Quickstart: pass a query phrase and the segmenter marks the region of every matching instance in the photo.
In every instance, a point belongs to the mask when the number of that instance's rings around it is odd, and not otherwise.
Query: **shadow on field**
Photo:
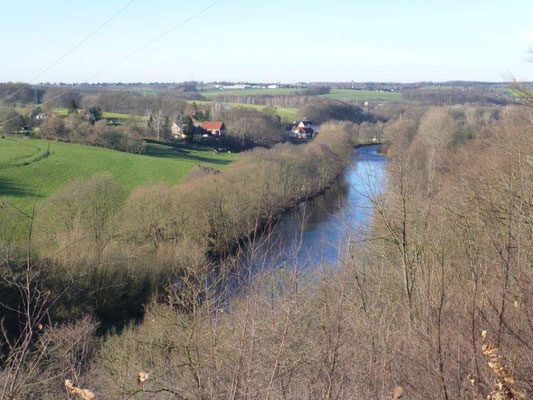
[[[178,145],[166,145],[151,143],[147,146],[145,155],[160,158],[173,158],[187,160],[191,160],[197,162],[201,162],[222,165],[226,165],[230,163],[230,160],[224,160],[213,157],[209,157],[191,154],[191,151],[209,151],[205,147],[201,147],[192,145],[182,145],[178,147]]]
[[[31,198],[36,196],[39,197],[43,197],[37,194],[33,189],[28,189],[23,187],[20,183],[4,177],[0,177],[0,197],[4,196],[13,197],[29,197]]]

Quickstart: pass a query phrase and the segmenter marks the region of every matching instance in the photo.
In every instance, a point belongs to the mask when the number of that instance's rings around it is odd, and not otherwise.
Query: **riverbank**
[[[182,183],[172,187],[167,183],[153,183],[135,188],[129,193],[120,181],[125,175],[92,174],[69,183],[42,201],[42,206],[32,222],[33,260],[36,264],[42,263],[45,271],[41,289],[50,291],[51,298],[59,297],[50,313],[51,320],[58,322],[77,319],[91,312],[106,328],[121,327],[128,321],[141,319],[145,305],[166,290],[168,283],[190,279],[201,282],[211,270],[210,254],[226,254],[243,238],[277,216],[311,198],[317,197],[330,187],[350,162],[353,151],[350,139],[351,125],[329,122],[313,142],[299,146],[280,144],[271,149],[256,149],[241,154],[238,160],[228,165],[220,172],[213,169],[198,169]],[[99,152],[150,162],[151,158],[93,148]],[[164,174],[176,174],[176,166],[168,165]],[[72,144],[56,143],[62,147],[82,147]],[[66,290],[70,296],[62,296]]]
[[[284,211],[272,224],[272,230],[268,232],[271,243],[263,256],[265,263],[275,267],[290,263],[296,263],[306,269],[312,269],[324,264],[335,266],[339,263],[339,254],[349,235],[358,235],[362,231],[367,229],[371,218],[371,204],[368,197],[378,194],[386,185],[385,167],[387,160],[379,151],[381,145],[372,145],[358,146],[355,151],[350,163],[331,185],[320,194]]]
[[[211,255],[214,260],[219,260],[230,255],[235,254],[236,250],[248,245],[251,239],[253,240],[259,235],[263,234],[269,227],[274,226],[279,223],[280,219],[286,214],[300,206],[302,203],[306,203],[326,194],[326,193],[333,185],[337,184],[339,179],[344,175],[346,170],[352,166],[354,161],[354,156],[358,149],[367,148],[376,148],[378,153],[382,143],[373,143],[364,143],[353,146],[353,153],[350,157],[348,162],[331,181],[316,190],[297,199],[293,199],[283,205],[279,206],[277,211],[264,220],[258,221],[256,226],[248,232],[240,237],[234,244],[217,249]]]

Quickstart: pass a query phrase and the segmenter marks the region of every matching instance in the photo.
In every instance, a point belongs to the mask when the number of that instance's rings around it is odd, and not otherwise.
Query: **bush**
[[[48,201],[50,218],[55,222],[52,226],[45,222],[42,228],[47,231],[51,229],[56,238],[66,233],[69,238],[89,237],[98,246],[105,245],[115,234],[112,222],[115,215],[121,207],[125,197],[125,191],[115,180],[111,175],[103,173],[95,175],[87,179],[79,178],[67,184],[51,197]]]
[[[51,115],[45,119],[41,126],[39,130],[39,136],[45,139],[51,140],[52,139],[69,139],[69,132],[66,127],[62,119],[55,115]]]
[[[24,129],[26,125],[26,121],[23,115],[17,112],[16,112],[14,108],[9,108],[5,111],[0,113],[0,121],[5,121],[0,124],[0,126],[3,134],[12,134],[17,133],[23,129]]]

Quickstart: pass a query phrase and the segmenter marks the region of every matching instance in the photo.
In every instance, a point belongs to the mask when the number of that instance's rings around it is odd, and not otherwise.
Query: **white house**
[[[185,136],[183,131],[181,127],[178,123],[174,122],[171,126],[171,135],[176,139],[181,139],[185,138]]]

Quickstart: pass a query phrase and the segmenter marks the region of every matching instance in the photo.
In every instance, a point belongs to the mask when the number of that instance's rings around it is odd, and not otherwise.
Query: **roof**
[[[201,128],[207,130],[222,130],[224,127],[224,123],[219,121],[210,121],[202,123]]]

